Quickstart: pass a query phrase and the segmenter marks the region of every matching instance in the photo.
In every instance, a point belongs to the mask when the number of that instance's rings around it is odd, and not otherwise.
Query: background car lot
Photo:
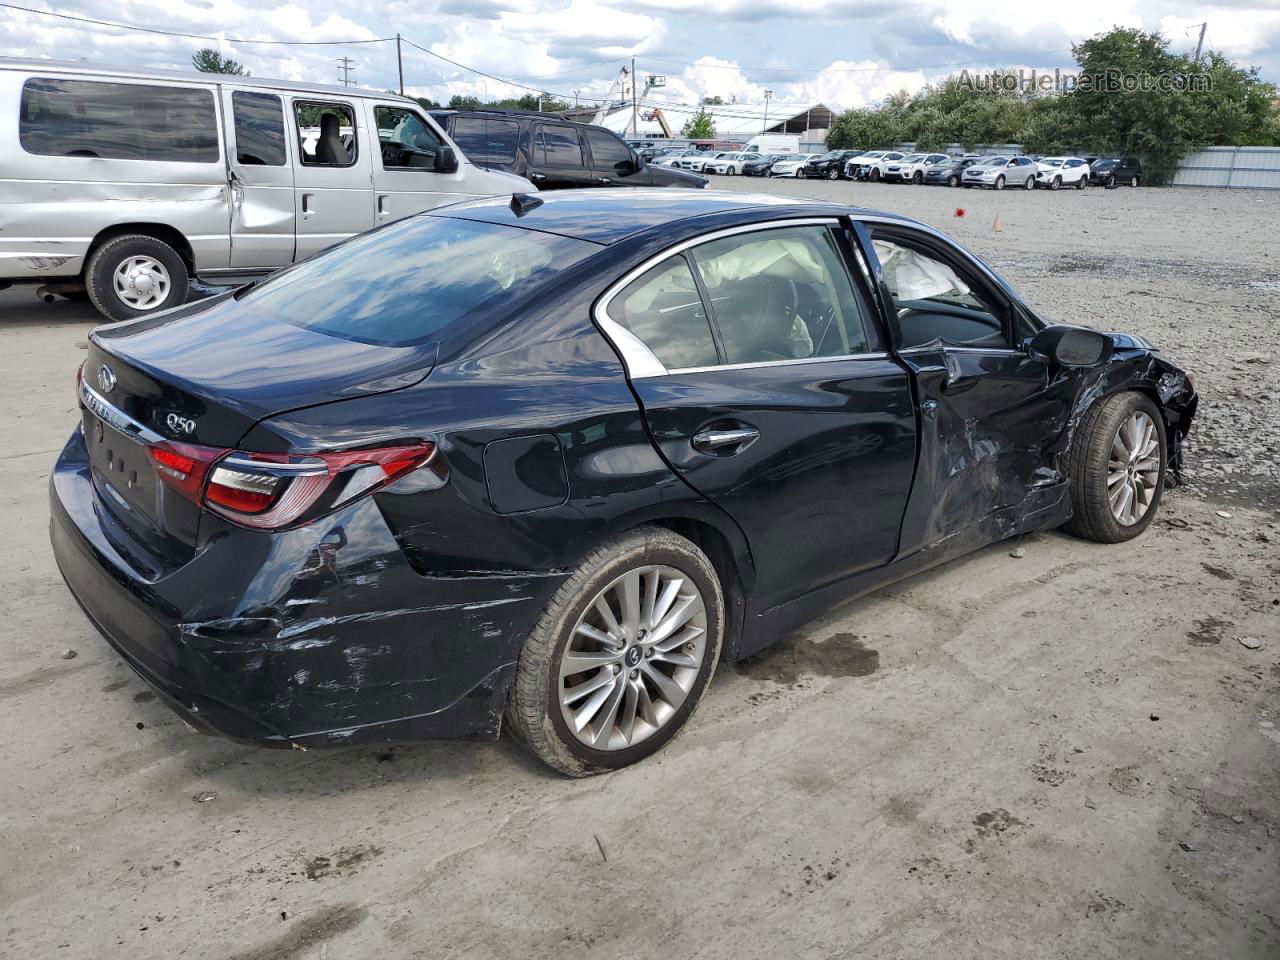
[[[11,415],[3,485],[5,658],[0,663],[0,767],[21,775],[0,778],[0,861],[23,869],[0,872],[0,954],[27,957],[208,957],[649,955],[659,934],[673,956],[926,956],[969,943],[985,957],[1274,956],[1280,941],[1280,731],[1280,645],[1274,601],[1280,598],[1280,361],[1272,334],[1280,314],[1280,260],[1269,253],[1274,197],[1253,191],[946,192],[857,183],[721,178],[716,187],[825,198],[905,212],[943,228],[997,268],[1049,317],[1145,335],[1197,374],[1203,401],[1188,447],[1188,486],[1170,492],[1156,526],[1133,543],[1103,548],[1053,533],[993,548],[848,606],[745,665],[723,667],[690,730],[646,765],[583,783],[551,777],[513,745],[454,743],[349,752],[268,753],[187,733],[92,631],[59,580],[47,546],[44,483],[74,420],[73,376],[95,316],[78,303],[38,304],[29,290],[0,292],[0,343],[8,360],[0,395]],[[1194,245],[1177,227],[1197,223]]]

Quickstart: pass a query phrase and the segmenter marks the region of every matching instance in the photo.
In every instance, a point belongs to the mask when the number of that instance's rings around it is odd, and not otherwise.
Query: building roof
[[[717,137],[744,138],[764,132],[801,134],[808,129],[824,129],[829,127],[836,112],[823,103],[803,104],[771,102],[766,110],[765,105],[741,104],[707,105],[703,108],[713,117]],[[652,113],[655,106],[660,108],[673,132],[677,133],[698,111],[697,107],[680,104],[662,104],[651,100],[638,108],[637,136],[664,136],[661,126]],[[632,107],[628,104],[619,107],[606,115],[600,123],[619,134],[631,134]]]

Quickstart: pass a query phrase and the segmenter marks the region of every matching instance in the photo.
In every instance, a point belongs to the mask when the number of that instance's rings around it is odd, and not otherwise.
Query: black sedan
[[[966,155],[955,159],[951,162],[938,164],[928,167],[924,170],[923,181],[925,185],[944,185],[950,187],[960,187],[963,172],[966,168],[978,162],[982,158],[976,155]]]
[[[768,177],[774,163],[783,158],[787,155],[765,155],[743,164],[742,172],[743,176]]]
[[[845,165],[849,159],[859,155],[861,151],[853,150],[833,150],[806,163],[801,172],[797,171],[797,176],[812,178],[821,178],[835,180],[843,178]]]
[[[622,767],[657,751],[688,721],[720,660],[746,658],[833,605],[1003,538],[1059,526],[1097,542],[1127,541],[1151,524],[1197,405],[1191,379],[1142,338],[1047,323],[989,268],[934,229],[901,217],[840,206],[723,192],[567,191],[451,205],[369,232],[237,292],[94,331],[77,387],[80,420],[51,472],[51,542],[63,576],[94,627],[190,724],[246,741],[296,747],[498,733],[504,721],[546,763],[573,776]]]

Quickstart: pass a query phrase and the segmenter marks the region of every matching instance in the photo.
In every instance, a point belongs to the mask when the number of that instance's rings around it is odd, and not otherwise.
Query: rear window
[[[465,155],[474,163],[514,163],[520,135],[520,128],[518,122],[509,120],[458,116],[453,121],[452,137]]]
[[[508,226],[433,216],[419,216],[357,237],[273,276],[241,296],[241,300],[284,322],[339,338],[386,346],[405,346],[439,339],[448,331],[509,304],[601,248],[586,241]]]
[[[23,150],[36,155],[154,161],[216,163],[219,159],[218,124],[212,91],[199,89],[59,79],[29,79],[23,87],[20,108],[19,137]]]

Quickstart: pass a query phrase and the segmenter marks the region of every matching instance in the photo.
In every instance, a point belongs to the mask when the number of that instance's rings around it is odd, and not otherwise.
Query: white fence
[[[1173,180],[1173,186],[1268,189],[1280,191],[1280,147],[1249,147],[1213,146],[1188,155],[1181,160]]]

